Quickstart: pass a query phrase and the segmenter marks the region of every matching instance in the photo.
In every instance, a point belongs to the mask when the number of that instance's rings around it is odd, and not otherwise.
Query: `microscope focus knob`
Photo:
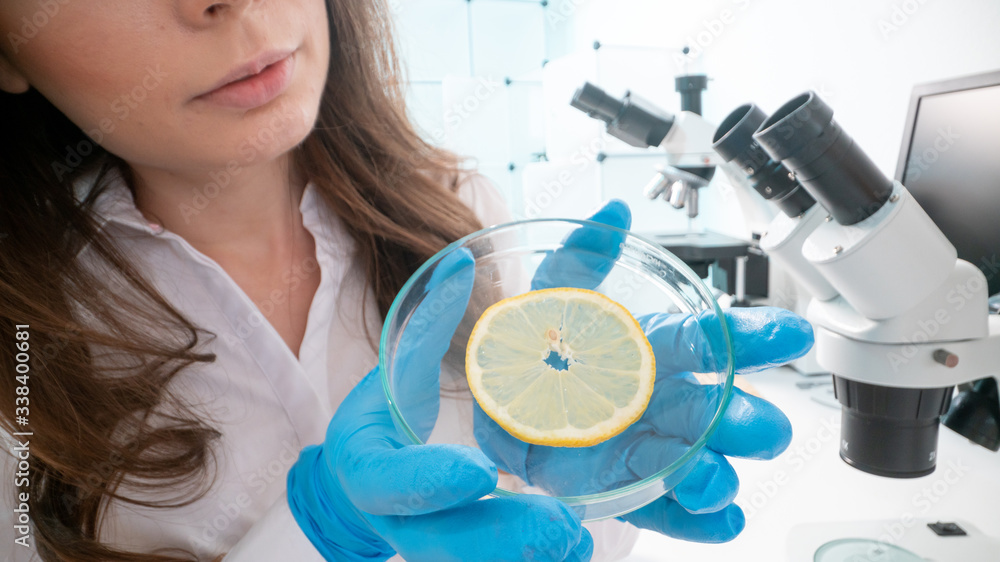
[[[960,358],[955,354],[944,349],[938,349],[933,352],[933,359],[937,362],[949,368],[953,368],[957,366]]]

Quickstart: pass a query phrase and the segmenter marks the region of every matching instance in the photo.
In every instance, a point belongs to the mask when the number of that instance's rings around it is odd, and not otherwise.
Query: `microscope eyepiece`
[[[764,165],[771,158],[752,137],[754,133],[767,116],[761,109],[754,104],[744,104],[733,111],[721,122],[713,137],[713,148],[727,161],[734,161],[750,173]]]
[[[858,223],[878,211],[890,197],[893,187],[892,181],[885,176],[833,119],[833,110],[813,92],[807,92],[788,102],[762,123],[753,137],[772,158],[783,163],[811,195],[828,209],[838,223],[845,225]]]
[[[777,205],[787,216],[794,217],[801,215],[812,207],[815,201],[786,168],[779,162],[773,160],[752,136],[766,119],[766,114],[754,104],[746,104],[736,109],[725,118],[717,129],[713,138],[713,149],[728,162],[733,161],[743,169],[755,190],[767,200]]]
[[[599,119],[608,124],[612,123],[621,113],[625,106],[624,102],[616,99],[608,94],[602,89],[588,82],[576,91],[570,103],[574,107],[586,113],[591,117]]]
[[[575,92],[570,104],[593,118],[599,119],[607,123],[607,132],[632,146],[643,148],[660,146],[674,124],[674,116],[628,91],[621,101],[609,95],[604,90],[587,82]]]

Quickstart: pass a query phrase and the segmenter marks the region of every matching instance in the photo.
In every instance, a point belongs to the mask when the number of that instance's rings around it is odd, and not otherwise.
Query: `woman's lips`
[[[288,87],[292,79],[295,63],[294,53],[290,53],[283,58],[265,67],[259,72],[225,84],[205,94],[200,95],[194,99],[222,106],[233,108],[249,110],[265,105],[283,93]]]

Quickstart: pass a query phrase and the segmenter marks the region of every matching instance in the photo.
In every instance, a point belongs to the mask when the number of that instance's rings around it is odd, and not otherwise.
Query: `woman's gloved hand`
[[[690,373],[722,370],[726,365],[716,365],[711,349],[723,349],[723,336],[713,311],[696,316],[673,314],[652,314],[638,319],[653,348],[656,360],[657,378],[653,396],[642,418],[616,437],[595,446],[577,449],[530,445],[512,437],[475,406],[476,433],[480,446],[501,468],[557,496],[586,495],[617,488],[652,475],[684,456],[712,421],[722,395],[718,385],[700,385]],[[784,451],[791,439],[791,425],[782,412],[768,402],[736,389],[718,427],[701,451],[667,484],[675,486],[668,494],[621,518],[639,527],[654,530],[675,538],[703,542],[724,542],[732,539],[744,528],[745,520],[740,508],[732,504],[738,489],[738,479],[726,456],[769,460]],[[811,326],[799,316],[775,307],[726,310],[725,316],[734,342],[736,372],[746,374],[782,364],[804,355],[814,342]],[[532,289],[565,286],[593,289],[601,283],[620,255],[624,234],[581,227],[569,236],[562,247],[544,260],[533,279]],[[612,201],[590,219],[628,230],[630,219],[628,208],[621,201]]]
[[[384,560],[398,553],[408,561],[589,561],[594,542],[575,514],[562,503],[542,495],[478,500],[496,489],[498,468],[478,449],[454,445],[409,445],[393,424],[377,367],[354,388],[331,419],[324,444],[305,448],[287,476],[288,503],[300,527],[327,560],[367,562]],[[431,277],[427,294],[400,340],[396,363],[407,369],[405,382],[417,400],[410,401],[405,419],[415,422],[415,429],[425,440],[438,414],[440,364],[467,305],[474,279],[474,260],[468,252],[458,252],[442,260]]]

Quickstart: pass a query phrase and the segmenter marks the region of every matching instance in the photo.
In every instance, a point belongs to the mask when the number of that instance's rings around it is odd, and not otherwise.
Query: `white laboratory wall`
[[[572,10],[560,9],[562,3],[524,0],[397,0],[392,4],[397,24],[398,42],[409,82],[407,100],[410,117],[430,142],[471,158],[475,166],[498,186],[517,216],[523,216],[522,174],[529,163],[545,159],[545,133],[541,73],[544,63],[550,58],[564,55],[567,51]]]
[[[618,97],[628,89],[675,113],[681,102],[673,87],[674,75],[705,72],[712,78],[704,102],[704,117],[716,123],[736,106],[752,100],[769,112],[803,91],[816,90],[834,109],[836,118],[887,175],[894,173],[910,92],[919,83],[1000,68],[1000,3],[996,0],[842,0],[835,2],[791,0],[565,0],[398,0],[395,4],[405,65],[411,82],[408,100],[411,115],[430,141],[474,158],[480,169],[502,189],[515,216],[578,216],[603,199],[620,196],[633,205],[635,230],[711,229],[739,236],[736,199],[709,191],[703,194],[703,212],[694,223],[664,203],[645,201],[639,193],[657,161],[656,152],[633,149],[604,134],[600,125],[568,105],[573,91],[588,79]],[[693,49],[690,57],[680,54],[686,44]]]

